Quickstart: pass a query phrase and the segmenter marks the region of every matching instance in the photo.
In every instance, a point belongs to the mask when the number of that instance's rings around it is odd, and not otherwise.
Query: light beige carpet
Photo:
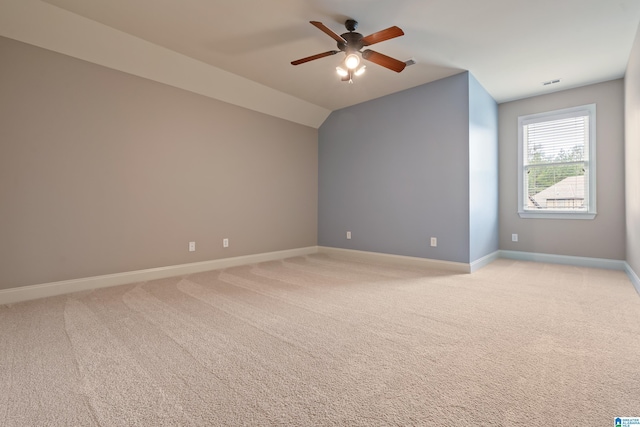
[[[615,416],[640,416],[640,298],[623,272],[503,260],[499,260],[471,275],[343,260],[315,255],[117,287],[0,307],[0,426],[35,426],[292,425],[549,426],[611,426]]]

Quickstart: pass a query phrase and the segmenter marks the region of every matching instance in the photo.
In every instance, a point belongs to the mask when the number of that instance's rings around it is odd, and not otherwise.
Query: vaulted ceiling
[[[228,73],[242,77],[268,93],[281,93],[327,112],[423,84],[467,70],[471,72],[496,101],[501,102],[622,77],[640,19],[640,1],[636,0],[330,0],[227,0],[3,0],[5,11],[14,14],[0,23],[0,34],[29,42],[28,29],[18,25],[44,26],[59,13],[78,17],[77,25],[51,28],[44,39],[51,39],[66,31],[82,32],[74,35],[96,52],[86,59],[109,66],[109,59],[99,60],[100,51],[109,54],[114,48],[115,32],[110,39],[94,34],[93,38],[81,33],[93,24],[116,31],[125,46],[126,37],[132,37],[215,69],[219,80]],[[338,34],[345,32],[344,21],[350,18],[359,21],[358,32],[366,35],[394,25],[403,29],[406,35],[376,44],[370,48],[403,61],[413,59],[417,63],[398,73],[368,62],[366,74],[355,78],[353,84],[340,81],[334,69],[344,57],[342,53],[296,66],[289,64],[293,60],[334,49],[335,42],[308,22],[319,20]],[[37,13],[44,14],[40,21],[29,16]],[[556,79],[558,83],[543,85]]]

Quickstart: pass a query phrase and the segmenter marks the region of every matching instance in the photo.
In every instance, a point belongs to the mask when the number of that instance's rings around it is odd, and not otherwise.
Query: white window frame
[[[518,117],[518,213],[521,218],[570,219],[594,219],[597,213],[596,208],[596,104],[586,105],[527,115]],[[578,116],[589,115],[589,134],[587,167],[585,173],[588,180],[588,194],[585,194],[587,209],[582,212],[561,210],[545,209],[541,211],[528,208],[528,204],[525,199],[527,192],[525,188],[526,180],[524,176],[524,125]]]

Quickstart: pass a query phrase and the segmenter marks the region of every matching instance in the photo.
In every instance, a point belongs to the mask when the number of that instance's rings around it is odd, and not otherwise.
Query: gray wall
[[[470,251],[470,261],[472,262],[493,253],[499,249],[498,194],[498,105],[489,94],[469,72],[469,175]]]
[[[499,105],[500,196],[500,249],[539,253],[566,255],[621,260],[625,259],[624,133],[624,102],[623,79],[602,83],[506,103]],[[597,155],[596,167],[597,215],[594,220],[521,219],[517,212],[517,116],[581,105],[595,103],[597,111],[596,149]],[[519,243],[511,242],[511,233],[519,234]]]
[[[317,245],[317,130],[306,127],[11,40],[0,37],[0,244],[0,288],[5,288]],[[197,241],[197,252],[190,253],[187,249],[188,241]],[[231,248],[223,249],[221,243],[222,237],[230,238]]]
[[[625,151],[626,195],[626,251],[627,261],[637,275],[640,275],[640,29],[639,27],[630,57],[625,78]]]
[[[318,245],[459,262],[469,262],[469,167],[468,163],[469,139],[469,73],[461,74],[333,112],[319,130],[319,194]],[[435,249],[428,245],[431,236],[439,238]],[[345,238],[346,231],[352,231],[352,241]]]

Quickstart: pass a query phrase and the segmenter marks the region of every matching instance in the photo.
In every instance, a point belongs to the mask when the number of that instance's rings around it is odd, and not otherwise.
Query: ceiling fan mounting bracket
[[[352,19],[349,19],[345,21],[345,26],[348,31],[352,32],[356,30],[358,26],[358,22],[357,21]]]

